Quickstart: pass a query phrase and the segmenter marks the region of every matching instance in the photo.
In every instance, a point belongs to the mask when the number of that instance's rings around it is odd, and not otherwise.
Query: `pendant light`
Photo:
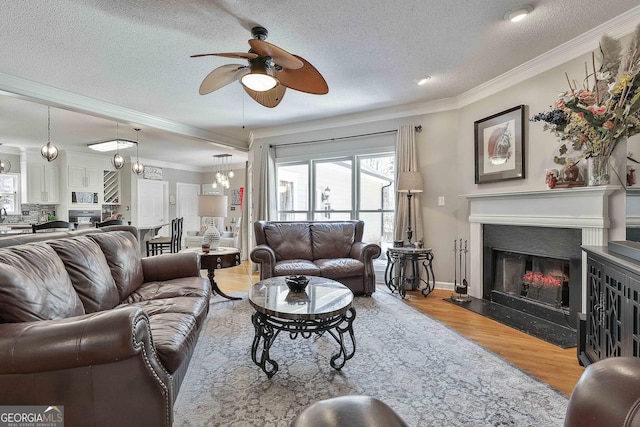
[[[11,163],[8,160],[4,159],[0,159],[0,173],[6,173],[10,172],[11,167]]]
[[[47,136],[47,143],[41,147],[41,154],[43,158],[50,162],[54,160],[58,157],[58,150],[56,146],[51,144],[50,139],[51,127],[50,108],[48,105],[47,110],[48,115]]]
[[[142,129],[136,128],[135,127],[136,135],[136,161],[132,166],[132,172],[136,174],[137,175],[141,175],[144,171],[144,166],[143,164],[139,162],[139,131]]]
[[[118,170],[123,168],[125,164],[125,160],[123,156],[119,153],[119,124],[117,121],[116,126],[116,152],[113,157],[111,162],[114,167]]]

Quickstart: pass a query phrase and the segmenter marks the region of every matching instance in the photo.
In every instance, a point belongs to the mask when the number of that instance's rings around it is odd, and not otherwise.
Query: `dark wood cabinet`
[[[625,256],[611,250],[611,247],[588,247],[583,247],[587,255],[587,287],[584,348],[579,357],[583,364],[591,363],[608,357],[629,356],[640,357],[640,261]]]

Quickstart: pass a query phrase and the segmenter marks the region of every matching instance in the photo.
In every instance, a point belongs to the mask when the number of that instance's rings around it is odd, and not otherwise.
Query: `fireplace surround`
[[[509,252],[555,258],[568,261],[571,270],[568,312],[571,323],[575,326],[578,313],[586,311],[586,255],[581,250],[580,245],[605,246],[609,239],[610,220],[609,213],[609,196],[623,189],[618,185],[549,190],[470,194],[463,196],[469,201],[470,245],[470,280],[469,295],[478,298],[486,298],[492,271],[494,248]]]

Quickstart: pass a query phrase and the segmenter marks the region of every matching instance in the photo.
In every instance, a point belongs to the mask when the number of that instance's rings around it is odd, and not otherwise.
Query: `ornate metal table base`
[[[424,297],[428,296],[435,287],[435,278],[432,266],[433,256],[431,249],[406,248],[394,248],[387,251],[387,264],[385,272],[385,283],[392,293],[396,291],[404,298],[408,287],[419,289]],[[419,265],[420,261],[425,273],[425,278],[421,278]],[[406,275],[406,268],[410,263],[412,270],[411,275]]]
[[[355,356],[356,344],[352,324],[356,316],[356,310],[351,306],[347,311],[340,315],[324,319],[300,320],[287,320],[257,312],[252,315],[252,321],[255,328],[255,335],[252,346],[252,360],[257,365],[271,378],[278,370],[278,363],[270,357],[269,351],[277,336],[282,332],[289,333],[290,339],[296,339],[299,335],[306,339],[315,334],[321,336],[327,331],[339,345],[339,352],[331,357],[330,364],[335,370],[340,370],[348,360]]]

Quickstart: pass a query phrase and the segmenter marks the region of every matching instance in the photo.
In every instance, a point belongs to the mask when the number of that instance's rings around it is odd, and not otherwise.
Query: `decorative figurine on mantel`
[[[549,189],[554,189],[558,181],[559,173],[558,169],[547,169],[546,172],[545,182]]]

